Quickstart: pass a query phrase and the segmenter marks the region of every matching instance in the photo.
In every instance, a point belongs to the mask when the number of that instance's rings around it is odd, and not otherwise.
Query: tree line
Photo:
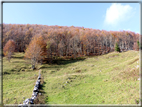
[[[107,31],[103,30],[80,27],[69,26],[71,27],[65,26],[56,26],[58,25],[52,26],[45,25],[29,24],[25,24],[27,25],[21,24],[3,24],[3,38],[2,42],[3,44],[3,48],[8,42],[9,41],[14,41],[15,49],[16,52],[25,52],[25,57],[30,58],[31,58],[30,54],[30,52],[32,56],[34,52],[38,54],[36,56],[39,54],[38,59],[36,59],[37,57],[33,57],[32,60],[42,60],[46,58],[49,59],[55,59],[58,57],[71,58],[76,58],[81,56],[92,55],[100,55],[108,53],[114,51],[115,47],[117,43],[121,51],[134,50],[138,50],[138,43],[140,34],[134,32],[128,31]]]

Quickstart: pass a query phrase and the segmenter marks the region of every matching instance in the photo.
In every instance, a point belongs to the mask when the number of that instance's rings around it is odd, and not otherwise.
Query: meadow
[[[23,102],[27,98],[31,98],[33,88],[38,75],[39,68],[42,72],[42,76],[44,81],[42,89],[44,90],[43,96],[44,96],[43,102],[47,104],[135,104],[139,103],[140,93],[140,81],[138,80],[139,76],[139,51],[135,51],[131,50],[132,51],[122,52],[123,53],[112,52],[108,54],[99,56],[88,56],[81,58],[77,60],[65,60],[61,59],[52,64],[43,63],[42,65],[38,65],[36,70],[31,70],[31,65],[28,61],[24,59],[24,53],[15,53],[12,58],[10,63],[4,56],[3,59],[3,100],[4,104],[19,104]]]

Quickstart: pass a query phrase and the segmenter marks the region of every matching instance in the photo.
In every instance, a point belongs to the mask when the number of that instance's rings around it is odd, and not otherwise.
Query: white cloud
[[[119,24],[119,23],[124,21],[130,18],[133,12],[132,11],[133,8],[129,5],[123,5],[119,3],[120,4],[116,3],[114,3],[108,8],[107,9],[104,23],[106,24],[104,25],[111,25],[115,26]]]

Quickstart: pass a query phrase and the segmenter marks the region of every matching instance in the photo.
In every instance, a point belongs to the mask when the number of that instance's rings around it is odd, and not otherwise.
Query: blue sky
[[[77,26],[81,27],[97,29],[111,31],[129,30],[138,33],[140,32],[140,4],[138,3],[3,3],[3,23],[10,24],[8,23],[15,24],[38,24],[47,25],[72,26]]]

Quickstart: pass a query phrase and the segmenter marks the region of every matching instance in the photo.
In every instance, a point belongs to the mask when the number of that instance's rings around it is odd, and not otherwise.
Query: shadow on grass
[[[45,104],[46,102],[46,98],[48,98],[46,95],[45,97],[46,93],[44,90],[44,89],[46,82],[43,81],[42,85],[41,83],[39,87],[39,92],[37,93],[39,93],[36,100],[35,99],[34,104]]]
[[[24,56],[12,56],[12,58],[20,59],[24,59]]]
[[[9,75],[11,73],[4,71],[3,70],[3,75],[7,75],[8,74]]]
[[[43,94],[41,95],[45,94],[44,95],[47,93],[44,91],[44,89],[46,82],[44,81],[42,85],[41,84],[40,88],[42,91],[43,92],[39,91]],[[48,102],[48,97],[49,96],[44,96],[44,103],[48,103],[47,100]]]
[[[87,58],[80,58],[78,59],[56,59],[52,60],[52,63],[47,62],[49,61],[44,61],[44,64],[55,65],[66,65],[80,61],[83,61]],[[62,66],[52,66],[54,67],[50,66],[43,66],[39,69],[50,68],[58,68]]]
[[[42,85],[41,84],[39,88],[41,88],[39,89],[43,91],[41,91],[39,92],[44,93],[45,93],[43,90],[44,86],[45,87],[46,82],[44,81]]]

